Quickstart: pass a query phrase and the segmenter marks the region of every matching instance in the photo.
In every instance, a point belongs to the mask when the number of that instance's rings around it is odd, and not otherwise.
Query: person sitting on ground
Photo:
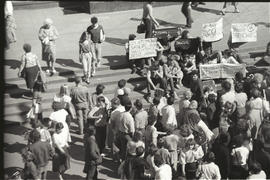
[[[172,56],[168,58],[168,63],[167,61],[168,69],[168,74],[171,74],[172,76],[175,88],[180,89],[180,85],[181,87],[182,85],[183,72],[182,72],[178,62],[180,60],[180,56],[176,55],[172,55]]]
[[[221,52],[217,51],[213,51],[212,44],[212,42],[205,42],[203,41],[201,45],[202,49],[197,55],[196,58],[196,63],[198,67],[201,64],[217,64],[222,58],[221,56]]]
[[[214,162],[215,160],[215,155],[214,153],[210,151],[205,155],[203,159],[203,163],[200,165],[199,165],[198,169],[200,173],[199,175],[199,179],[213,179],[220,180],[221,178],[221,176],[219,168]]]

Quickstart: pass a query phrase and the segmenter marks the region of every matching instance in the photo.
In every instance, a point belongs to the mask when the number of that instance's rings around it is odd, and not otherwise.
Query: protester
[[[186,18],[186,26],[184,27],[188,28],[191,28],[192,26],[193,20],[191,16],[191,2],[183,2],[182,8],[181,10],[184,15]]]
[[[96,131],[94,127],[93,126],[89,126],[91,127],[86,128],[86,140],[84,145],[85,149],[85,163],[84,167],[83,172],[87,174],[86,176],[86,180],[90,180],[94,179],[97,180],[98,178],[98,173],[97,166],[102,162],[102,158],[100,154],[98,146],[95,138],[96,134]]]
[[[23,49],[25,53],[22,55],[20,69],[19,67],[18,77],[22,77],[25,79],[27,88],[30,89],[31,92],[33,92],[33,89],[35,81],[38,75],[38,73],[41,69],[41,66],[37,56],[31,52],[31,45],[29,44],[24,44],[23,47]]]
[[[94,16],[94,17],[91,18],[91,22],[92,24],[87,28],[87,32],[91,35],[92,47],[93,59],[96,66],[97,67],[99,67],[101,63],[101,57],[102,59],[101,50],[101,45],[105,40],[105,35],[103,27],[99,24],[98,23],[98,18]]]
[[[83,66],[83,74],[84,74],[83,78],[85,81],[85,82],[89,84],[90,82],[90,77],[93,77],[95,73],[95,65],[93,65],[92,58],[93,57],[92,52],[92,47],[91,40],[87,31],[84,31],[81,36],[79,42],[79,59]]]
[[[192,94],[191,91],[188,90],[183,93],[183,98],[184,99],[180,100],[179,105],[179,112],[177,122],[179,128],[183,123],[183,119],[184,115],[187,110],[188,106],[189,107],[191,96],[192,98]]]
[[[174,103],[174,99],[173,97],[169,97],[167,100],[167,102],[168,104],[162,108],[162,118],[161,123],[163,126],[163,131],[165,131],[169,129],[170,128],[175,129],[177,127],[177,123],[175,109],[173,105]]]
[[[70,94],[72,104],[73,104],[75,109],[78,122],[79,128],[78,134],[82,135],[83,133],[83,131],[86,125],[87,120],[87,116],[89,109],[90,95],[87,87],[83,86],[81,80],[82,82],[81,77],[77,76],[75,78],[75,87],[72,87]]]
[[[106,137],[107,133],[107,132],[108,113],[105,104],[105,99],[103,96],[99,96],[97,99],[97,103],[90,111],[88,115],[88,117],[90,120],[90,125],[94,125],[96,130],[96,141],[98,145],[101,155],[101,156],[105,156],[104,154]]]
[[[136,111],[134,117],[135,127],[135,131],[141,131],[143,134],[148,123],[148,115],[147,111],[144,110],[143,107],[142,101],[139,99],[137,99],[134,103],[134,105],[136,109]]]
[[[53,21],[49,18],[46,18],[44,21],[43,26],[39,29],[39,33],[38,35],[40,42],[41,40],[42,48],[42,59],[46,61],[47,63],[47,68],[49,68],[45,71],[48,73],[56,73],[55,67],[56,55],[56,39],[58,38],[59,34],[57,30],[53,25]]]
[[[42,110],[42,93],[44,89],[43,88],[43,84],[40,78],[40,77],[39,75],[33,87],[33,92],[32,105],[34,113],[35,119],[37,119],[41,121],[43,119]]]
[[[96,87],[96,92],[92,93],[91,97],[90,98],[90,109],[94,107],[95,105],[96,107],[97,102],[97,98],[101,96],[104,97],[105,101],[106,109],[108,110],[110,107],[110,102],[108,98],[103,94],[105,87],[104,85],[100,84],[99,83]]]
[[[149,2],[144,3],[143,7],[143,11],[142,20],[145,25],[145,38],[152,38],[153,36],[153,31],[155,28],[155,26],[153,25],[159,26],[159,24],[155,18],[154,19],[153,12],[153,6],[152,8],[153,2],[151,1],[147,1]]]
[[[156,120],[152,118],[149,118],[148,123],[147,127],[146,125],[144,136],[145,136],[145,144],[146,148],[145,149],[147,155],[149,151],[149,148],[150,144],[155,144],[153,145],[157,146],[157,136],[158,138],[157,130],[155,126],[156,122]]]
[[[63,131],[64,127],[63,123],[59,122],[55,125],[55,132],[53,135],[53,144],[55,148],[55,154],[53,158],[53,162],[52,169],[53,167],[53,172],[57,172],[60,180],[63,180],[63,175],[66,170],[70,169],[70,157],[68,147],[69,147],[67,138],[66,137],[65,131]]]
[[[220,180],[221,178],[219,167],[214,163],[215,159],[215,155],[214,153],[210,151],[205,155],[203,159],[203,163],[198,167],[199,171],[199,179],[215,179]]]

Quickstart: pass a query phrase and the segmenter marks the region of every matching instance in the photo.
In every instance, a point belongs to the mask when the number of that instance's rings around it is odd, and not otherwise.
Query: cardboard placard
[[[221,64],[208,64],[200,65],[199,70],[200,68],[200,78],[203,80],[210,79],[229,78],[234,78],[236,73],[240,71],[241,72],[242,72],[245,78],[246,74],[246,66],[243,64],[231,64],[223,63]]]
[[[203,24],[202,27],[202,37],[203,41],[208,42],[213,42],[221,40],[223,37],[223,18],[220,19],[216,22]]]
[[[157,50],[156,52],[157,46],[157,38],[149,38],[147,39],[141,39],[137,40],[129,41],[129,59],[137,59],[144,58],[153,57],[157,56]]]
[[[257,26],[255,24],[251,23],[235,23],[237,24],[232,24],[231,27],[232,43],[239,42],[256,42],[257,40]]]

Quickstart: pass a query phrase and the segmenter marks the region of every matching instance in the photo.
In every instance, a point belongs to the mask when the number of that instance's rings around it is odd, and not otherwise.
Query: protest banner
[[[202,27],[202,37],[203,41],[208,42],[213,42],[221,40],[223,37],[223,18],[220,19],[216,22],[203,24]]]
[[[157,50],[156,52],[157,46],[157,38],[150,38],[146,39],[142,39],[129,41],[129,59],[135,59],[144,58],[153,57],[157,56]]]
[[[242,64],[228,64],[223,63],[221,64],[210,64],[200,65],[199,70],[200,68],[200,78],[203,80],[211,79],[228,78],[234,78],[236,73],[238,72],[242,72],[245,78],[246,74],[246,66]]]
[[[199,42],[198,38],[194,38],[186,39],[178,38],[180,39],[176,39],[174,46],[175,46],[175,50],[176,52],[180,52],[189,54],[193,54],[197,52],[199,47]]]
[[[257,26],[255,24],[249,23],[235,23],[237,24],[232,24],[231,27],[232,43],[239,42],[256,42],[257,40]]]

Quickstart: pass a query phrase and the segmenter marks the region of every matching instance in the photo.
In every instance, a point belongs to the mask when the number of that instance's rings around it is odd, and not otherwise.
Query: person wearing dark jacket
[[[226,179],[229,177],[230,171],[230,152],[228,146],[228,136],[225,134],[220,134],[219,138],[216,141],[213,145],[213,151],[215,155],[215,162],[218,166],[220,170],[221,177],[222,179]]]
[[[95,127],[91,126],[87,129],[86,128],[85,143],[85,163],[83,172],[87,174],[86,179],[87,180],[97,180],[98,175],[97,166],[101,163],[102,159],[102,158],[100,155],[100,153],[95,137],[96,132]]]
[[[48,142],[43,142],[39,139],[41,139],[41,135],[40,134],[37,130],[33,130],[30,134],[30,139],[32,139],[32,143],[29,147],[29,151],[33,154],[34,163],[37,169],[38,174],[36,175],[37,179],[46,179],[47,174],[47,170],[49,161],[52,157],[53,153],[53,150],[51,146]]]

